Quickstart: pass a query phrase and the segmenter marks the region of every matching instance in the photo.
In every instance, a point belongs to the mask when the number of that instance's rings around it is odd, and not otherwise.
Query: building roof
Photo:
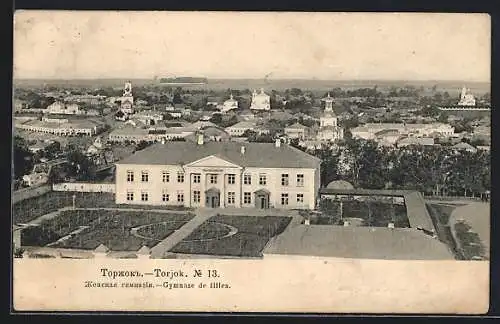
[[[244,109],[246,110],[242,110],[240,113],[240,116],[251,116],[249,115],[253,116],[255,114],[249,109]]]
[[[103,244],[100,244],[94,251],[98,253],[107,253],[109,250],[110,249]]]
[[[226,129],[237,128],[254,128],[256,127],[256,123],[255,122],[247,121],[242,121],[233,125],[226,128]]]
[[[399,136],[399,131],[396,129],[384,129],[380,131],[379,131],[374,134],[376,136]]]
[[[198,121],[188,126],[190,128],[196,129],[200,129],[206,127],[216,127],[217,125],[209,121]]]
[[[243,167],[295,168],[318,168],[320,160],[317,158],[283,143],[280,147],[276,147],[274,143],[255,143],[219,142],[207,142],[202,145],[187,141],[185,142],[167,142],[164,144],[155,144],[130,156],[116,164],[169,165],[183,165],[188,164],[209,156],[215,156]],[[241,155],[241,145],[245,146],[245,153]]]
[[[434,138],[422,137],[423,138],[408,137],[406,138],[404,138],[398,141],[398,145],[434,145]]]
[[[467,150],[476,151],[477,149],[473,146],[469,144],[464,142],[461,142],[453,146],[454,149]]]
[[[146,129],[138,128],[131,125],[126,125],[123,127],[114,129],[109,135],[111,136],[124,135],[144,135],[148,134],[148,130]]]
[[[338,181],[333,181],[328,184],[327,187],[329,189],[354,189],[354,186],[350,183],[346,181],[342,180],[336,180]]]
[[[323,225],[300,225],[288,229],[272,241],[264,251],[264,254],[277,254],[353,258],[403,260],[432,260],[455,259],[445,244],[420,231],[410,228],[383,228]]]
[[[305,130],[309,128],[308,127],[303,125],[299,123],[296,123],[292,125],[286,127],[285,129],[301,129]]]

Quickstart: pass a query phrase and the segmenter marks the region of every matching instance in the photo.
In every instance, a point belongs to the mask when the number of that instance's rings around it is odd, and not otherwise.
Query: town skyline
[[[214,79],[261,79],[280,80],[284,79],[347,80],[400,80],[427,81],[431,80],[481,82],[490,82],[490,20],[488,15],[476,14],[382,14],[372,15],[368,13],[294,13],[134,12],[82,12],[18,11],[15,18],[14,39],[14,79],[150,79],[171,76],[201,76]],[[186,21],[195,22],[186,27]],[[25,48],[37,48],[34,52]]]

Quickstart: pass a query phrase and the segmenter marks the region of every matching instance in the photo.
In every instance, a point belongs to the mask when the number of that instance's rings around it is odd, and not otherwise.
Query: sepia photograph
[[[362,313],[484,313],[488,311],[489,292],[491,156],[491,21],[487,14],[415,13],[362,13],[61,11],[17,10],[14,17],[12,136],[12,200],[13,311],[204,311]]]

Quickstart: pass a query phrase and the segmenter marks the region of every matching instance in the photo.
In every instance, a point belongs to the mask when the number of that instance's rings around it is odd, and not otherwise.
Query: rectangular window
[[[209,178],[210,180],[210,184],[217,184],[217,174],[210,174]]]
[[[281,177],[281,185],[284,186],[288,186],[289,184],[289,175],[287,174],[282,174]]]
[[[304,174],[297,174],[297,186],[299,187],[303,187],[304,185]]]
[[[228,204],[233,205],[235,204],[235,192],[228,192]]]
[[[129,170],[128,172],[127,170],[127,182],[133,182],[134,180],[134,172]]]
[[[302,194],[297,194],[297,203],[303,203],[304,201],[304,195]]]
[[[228,174],[228,184],[235,184],[235,174]]]
[[[251,193],[249,192],[244,192],[244,204],[251,204]]]
[[[134,193],[129,191],[128,193],[127,191],[127,201],[133,201],[134,199]]]
[[[201,192],[196,190],[194,191],[193,192],[193,202],[196,203],[200,203],[201,199]]]
[[[201,175],[199,174],[194,174],[193,177],[193,183],[201,183]]]
[[[259,185],[261,185],[265,186],[267,183],[267,178],[265,174],[260,174],[259,177]]]
[[[179,191],[178,193],[177,191],[177,202],[179,203],[183,203],[184,201],[184,193]]]
[[[183,183],[184,181],[184,173],[182,172],[177,172],[177,182],[179,183]]]
[[[169,200],[169,194],[164,192],[162,195],[162,201],[164,202],[168,202]]]
[[[247,185],[251,185],[251,175],[249,174],[245,174],[244,177],[244,184]]]
[[[142,171],[141,174],[141,181],[144,182],[148,182],[149,178],[148,171]]]
[[[141,201],[148,201],[148,193],[146,192],[141,192]]]
[[[288,205],[288,193],[282,193],[281,196],[281,205]]]
[[[163,171],[162,174],[162,181],[165,182],[169,182],[170,180],[170,176],[168,172],[167,171]]]

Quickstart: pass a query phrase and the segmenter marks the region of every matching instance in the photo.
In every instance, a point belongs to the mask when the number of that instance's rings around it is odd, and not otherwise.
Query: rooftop
[[[209,156],[215,156],[243,167],[293,168],[318,168],[320,160],[315,157],[283,143],[280,147],[276,147],[274,143],[251,143],[223,142],[207,142],[201,145],[191,142],[167,142],[164,144],[157,143],[126,158],[117,164],[168,165],[183,165],[188,164]],[[241,146],[245,146],[245,154],[241,153]]]
[[[308,129],[308,127],[303,125],[299,123],[296,123],[292,125],[286,127],[286,129]]]
[[[254,128],[256,127],[256,123],[255,122],[247,121],[242,121],[226,128]]]
[[[455,259],[445,244],[415,229],[407,228],[394,228],[350,227],[327,225],[299,225],[288,229],[272,241],[264,250],[264,254],[279,254],[353,258],[399,260],[432,260]]]

